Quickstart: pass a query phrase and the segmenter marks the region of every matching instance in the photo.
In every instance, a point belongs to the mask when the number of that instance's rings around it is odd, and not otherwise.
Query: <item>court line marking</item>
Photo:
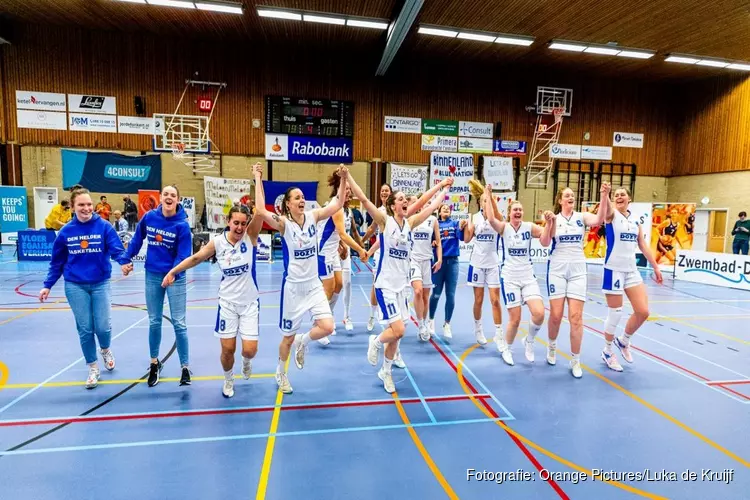
[[[738,380],[716,381],[710,381],[706,382],[706,385],[735,385],[750,384],[750,379],[744,379],[742,380]]]
[[[423,444],[416,431],[410,424],[410,421],[398,397],[398,393],[394,392],[392,396],[399,414],[412,440],[431,471],[445,492],[451,500],[460,498],[456,494]],[[432,424],[437,423],[428,408]]]
[[[750,462],[749,462],[705,436],[696,430],[672,416],[630,391],[586,365],[581,363],[582,368],[596,377],[664,418],[695,437],[750,469]],[[563,357],[570,360],[571,356],[561,350],[557,350]],[[543,345],[547,346],[547,342],[538,337],[535,339]]]
[[[114,443],[48,448],[24,449],[13,451],[0,451],[0,456],[27,455],[50,453],[112,449],[179,444],[184,444],[231,441],[283,437],[318,435],[357,432],[392,430],[408,428],[420,428],[491,423],[498,419],[479,418],[450,421],[440,421],[435,423],[427,422],[423,423],[397,424],[370,426],[337,428],[282,432],[274,434],[269,433],[192,438]]]
[[[418,398],[421,402],[432,423],[438,422],[437,421],[427,402],[419,388],[415,380],[407,367],[405,367],[404,370],[413,387],[414,388]]]
[[[266,412],[273,411],[276,407],[283,411],[320,410],[342,408],[352,408],[374,406],[385,406],[394,404],[392,398],[382,399],[323,402],[302,403],[283,406],[270,405],[248,406],[241,406],[185,410],[105,414],[94,416],[85,416],[79,415],[71,416],[34,418],[7,420],[0,420],[0,427],[6,427],[55,424],[64,423],[80,423],[165,418],[172,418],[250,413]],[[465,394],[446,396],[433,396],[425,399],[435,402],[450,402],[465,401],[470,398]],[[404,404],[413,404],[420,403],[419,398],[404,398],[400,400]],[[474,397],[481,399],[489,398],[488,394],[481,394]]]
[[[594,475],[592,470],[580,466],[554,453],[530,440],[517,432],[505,423],[500,421],[495,421],[496,425],[500,426],[504,431],[531,447],[550,458],[570,468],[584,473],[588,476],[624,490],[645,497],[655,499],[665,499],[667,498],[644,491],[620,482],[608,480],[603,480]],[[476,344],[467,349],[461,356],[457,368],[457,377],[464,391],[469,395],[470,389],[464,384],[462,372],[466,365],[465,361],[468,355],[472,353],[479,346]],[[488,415],[484,408],[472,399],[474,403],[480,410],[483,414]]]
[[[271,421],[269,432],[269,436],[266,445],[265,452],[256,494],[256,500],[260,500],[265,499],[275,445],[275,435],[277,431],[281,412],[281,407],[284,394],[278,387],[276,396],[275,405]],[[295,354],[291,348],[283,370],[287,373],[291,358]]]
[[[148,380],[138,379],[113,379],[109,380],[100,380],[97,385],[112,385],[139,384],[146,383]],[[46,388],[57,388],[85,386],[86,381],[64,381],[60,382],[52,382],[46,383],[41,387]],[[9,384],[4,388],[9,389],[20,389],[36,387],[40,383],[16,383]],[[218,376],[203,376],[191,377],[191,382],[202,381],[211,381],[224,380],[224,375]],[[272,378],[276,375],[273,373],[259,373],[251,375],[251,378]],[[162,382],[179,382],[180,378],[173,377],[163,378],[158,379]]]

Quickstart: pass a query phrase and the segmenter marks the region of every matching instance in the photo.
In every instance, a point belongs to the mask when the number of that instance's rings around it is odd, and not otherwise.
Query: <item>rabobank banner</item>
[[[281,134],[266,134],[265,158],[269,160],[306,162],[327,163],[352,163],[353,154],[352,139],[348,138],[311,137],[294,136]]]
[[[63,176],[63,187],[67,189],[76,184],[80,184],[91,191],[101,193],[135,193],[141,190],[161,190],[161,159],[160,155],[129,156],[111,153],[67,150],[63,149],[62,154]]]
[[[750,291],[750,257],[742,255],[684,250],[678,250],[674,266],[674,276],[676,280],[680,280],[709,285],[746,290]]]

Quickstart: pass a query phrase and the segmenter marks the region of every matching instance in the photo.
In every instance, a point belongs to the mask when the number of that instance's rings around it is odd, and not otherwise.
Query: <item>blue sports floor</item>
[[[370,272],[354,269],[353,333],[342,328],[342,300],[337,304],[338,333],[327,347],[312,343],[302,372],[290,365],[291,396],[278,394],[273,375],[277,361],[280,263],[260,264],[258,279],[262,294],[260,346],[251,381],[242,380],[237,352],[235,398],[222,398],[218,340],[213,335],[219,273],[207,263],[189,272],[188,318],[193,386],[178,386],[179,368],[171,325],[166,321],[161,355],[165,365],[160,384],[152,389],[144,383],[149,361],[142,267],[128,278],[114,277],[112,323],[117,369],[103,373],[100,385],[90,392],[83,387],[87,372],[60,282],[42,307],[36,297],[46,270],[45,263],[16,263],[7,246],[0,269],[0,499],[237,499],[502,498],[516,499],[547,498],[617,499],[621,498],[746,499],[750,490],[750,293],[668,281],[662,287],[647,278],[652,316],[634,339],[636,361],[619,374],[608,370],[600,358],[604,309],[599,266],[591,266],[582,355],[584,378],[575,380],[568,369],[568,324],[562,324],[557,367],[545,364],[546,324],[539,336],[534,366],[525,360],[520,337],[525,334],[526,316],[514,348],[516,366],[505,366],[492,342],[481,348],[474,343],[471,293],[459,285],[451,343],[440,339],[443,299],[436,318],[436,336],[428,343],[420,342],[412,323],[400,347],[408,370],[393,369],[397,393],[389,396],[366,359]],[[484,328],[489,340],[493,331],[489,300],[485,299]]]

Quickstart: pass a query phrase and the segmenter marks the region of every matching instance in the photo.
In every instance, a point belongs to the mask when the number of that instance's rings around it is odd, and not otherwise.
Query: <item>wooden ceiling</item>
[[[600,0],[593,2],[586,0],[427,0],[395,60],[395,67],[412,67],[415,63],[480,69],[555,70],[644,79],[687,79],[726,74],[727,70],[679,65],[662,61],[668,52],[677,52],[750,61],[750,3],[746,0]],[[386,35],[384,31],[260,18],[255,12],[259,5],[388,19],[396,19],[404,0],[243,0],[246,12],[242,16],[118,2],[114,0],[0,0],[0,14],[11,22],[11,43],[13,22],[67,25],[90,29],[151,33],[172,38],[185,37],[221,41],[243,41],[250,47],[338,51],[358,52],[377,63],[385,46]],[[442,25],[456,28],[532,36],[537,39],[531,47],[526,48],[422,35],[417,33],[418,24]],[[596,55],[569,53],[549,50],[546,45],[552,38],[594,43],[615,42],[621,46],[657,50],[657,55],[646,61]]]

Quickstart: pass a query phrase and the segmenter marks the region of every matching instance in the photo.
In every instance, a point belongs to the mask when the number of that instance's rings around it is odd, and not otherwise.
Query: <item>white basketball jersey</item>
[[[234,245],[228,240],[226,231],[222,234],[213,238],[217,263],[222,271],[222,275],[218,295],[220,300],[239,306],[246,306],[258,299],[258,293],[256,271],[257,247],[253,246],[250,238],[246,233],[241,240]]]
[[[376,266],[379,261],[381,249],[379,247],[374,253],[373,256],[376,264]],[[373,224],[376,224],[375,229],[375,235],[379,238],[380,233],[381,235],[380,227],[377,223],[373,222]],[[378,208],[378,210],[384,213],[388,218],[387,214],[387,211],[385,206],[382,206]]]
[[[404,218],[403,227],[400,227],[393,216],[388,216],[384,230],[379,236],[380,244],[380,256],[377,262],[377,271],[375,281],[375,288],[383,288],[397,293],[403,290],[409,284],[410,262],[410,252],[412,245],[412,236],[408,221]]]
[[[638,241],[640,222],[637,218],[630,219],[626,217],[617,210],[615,210],[612,222],[605,225],[606,235],[606,251],[604,267],[611,270],[628,272],[633,271],[637,271],[636,260],[636,254],[638,251]]]
[[[532,238],[531,234],[532,222],[522,222],[517,230],[509,222],[505,224],[503,233],[501,236],[500,243],[503,260],[501,266],[501,275],[504,279],[515,280],[527,279],[533,276],[533,268],[531,260],[531,244]]]
[[[556,215],[556,222],[555,235],[550,246],[549,257],[550,264],[560,264],[574,262],[576,263],[585,262],[585,256],[583,252],[584,240],[584,235],[586,231],[582,212],[573,212],[569,219],[564,216],[560,213]]]
[[[413,245],[411,251],[411,261],[417,261],[432,260],[433,254],[432,240],[437,222],[437,217],[430,215],[424,222],[415,228],[412,232]]]
[[[345,232],[349,235],[351,235],[351,233],[353,222],[353,217],[352,212],[350,208],[344,208],[344,216]]]
[[[483,269],[495,267],[499,266],[499,258],[498,254],[499,242],[499,233],[490,225],[481,212],[473,215],[472,220],[474,227],[474,244],[470,259],[470,265],[474,267]]]
[[[338,247],[340,240],[340,236],[337,231],[334,222],[333,217],[330,217],[317,222],[317,230],[319,237],[319,243],[318,250],[320,255],[329,258],[334,257],[338,252]]]
[[[318,279],[319,274],[318,251],[318,240],[312,211],[306,211],[304,215],[304,221],[302,226],[288,217],[285,221],[285,230],[282,236],[282,248],[284,268],[284,279],[291,283],[305,282],[314,279]]]

